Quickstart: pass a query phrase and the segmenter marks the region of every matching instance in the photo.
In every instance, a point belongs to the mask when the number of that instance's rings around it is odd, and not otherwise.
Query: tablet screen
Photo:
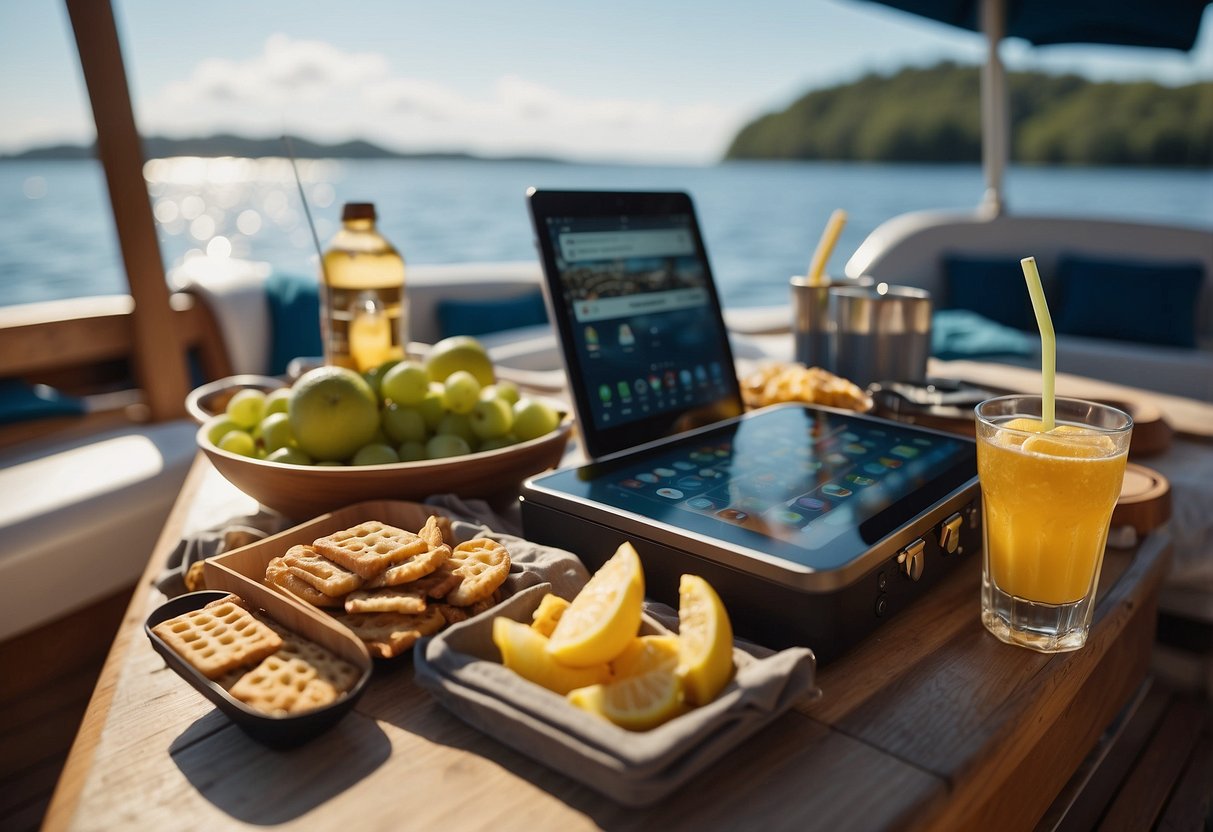
[[[771,408],[631,454],[538,478],[535,487],[657,522],[673,528],[698,533],[819,570],[841,567],[976,476],[974,442],[906,425],[793,405]]]
[[[536,193],[531,198],[553,312],[559,325],[563,348],[587,448],[594,457],[687,428],[715,421],[740,412],[739,390],[716,293],[689,199],[682,195]],[[617,196],[618,206],[607,204]]]

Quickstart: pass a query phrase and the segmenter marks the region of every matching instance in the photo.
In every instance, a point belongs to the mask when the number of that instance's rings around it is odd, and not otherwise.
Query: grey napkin
[[[570,706],[564,698],[525,680],[500,664],[500,655],[491,638],[492,620],[497,614],[528,622],[543,596],[550,591],[573,597],[545,583],[523,588],[492,611],[457,625],[417,644],[414,653],[415,680],[464,721],[520,752],[595,789],[623,805],[646,806],[669,794],[799,701],[821,695],[815,684],[815,657],[807,648],[791,648],[777,653],[749,645],[734,648],[735,677],[715,700],[648,732],[631,732]],[[653,604],[647,608],[642,633],[670,632],[664,622],[675,623],[677,618],[669,608]]]

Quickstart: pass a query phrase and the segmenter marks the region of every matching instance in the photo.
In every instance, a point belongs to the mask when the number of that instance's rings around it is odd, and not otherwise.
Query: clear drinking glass
[[[1056,399],[1056,429],[1046,434],[1041,432],[1041,396],[1014,396],[989,399],[976,407],[977,456],[984,515],[982,622],[1000,640],[1048,653],[1079,649],[1086,642],[1112,511],[1120,493],[1133,424],[1130,415],[1106,405],[1074,399]]]

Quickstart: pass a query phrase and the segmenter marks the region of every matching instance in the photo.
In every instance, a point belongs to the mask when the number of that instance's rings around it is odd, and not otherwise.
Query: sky
[[[325,142],[361,137],[399,151],[461,151],[489,155],[539,154],[586,160],[709,163],[720,158],[736,131],[756,115],[785,106],[808,90],[946,59],[977,65],[985,57],[983,36],[922,19],[862,0],[614,0],[598,3],[563,0],[348,0],[344,3],[285,0],[113,0],[139,128],[145,135],[198,136],[222,131],[271,138],[286,132]],[[7,1],[0,10],[0,154],[49,143],[92,141],[94,131],[66,12],[59,0]],[[1011,38],[1001,50],[1008,69],[1075,72],[1097,80],[1151,79],[1170,85],[1213,80],[1213,5],[1206,12],[1197,46],[1190,53],[1122,47],[1062,46],[1035,48]]]

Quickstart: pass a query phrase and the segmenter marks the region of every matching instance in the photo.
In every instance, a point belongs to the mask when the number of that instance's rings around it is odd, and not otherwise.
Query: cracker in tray
[[[318,607],[341,607],[344,602],[344,596],[331,596],[327,595],[301,579],[292,573],[283,558],[278,557],[271,560],[266,568],[266,581],[280,588],[287,590],[308,603]]]
[[[347,568],[363,578],[370,578],[382,572],[393,564],[399,564],[430,550],[431,546],[420,536],[378,521],[371,520],[317,539],[313,544],[315,550],[328,559]]]
[[[270,716],[283,716],[308,711],[331,704],[341,695],[329,682],[321,678],[313,665],[295,657],[287,657],[277,653],[266,658],[256,667],[244,674],[228,691],[232,697]]]
[[[345,611],[352,613],[387,612],[410,613],[423,613],[427,606],[425,588],[416,588],[411,584],[400,585],[377,589],[356,591],[347,596],[344,603]]]
[[[446,602],[456,606],[467,606],[490,596],[502,585],[509,573],[510,561],[506,548],[498,542],[485,538],[477,538],[460,544],[453,550],[447,564],[452,574],[461,579],[459,584],[446,595]]]
[[[443,616],[448,626],[459,623],[488,610],[500,602],[500,591],[494,591],[491,595],[468,606],[457,606],[444,602],[433,605]]]
[[[422,528],[418,531],[418,535],[433,547],[444,545],[453,546],[454,542],[452,534],[450,518],[431,515],[427,519]]]
[[[334,617],[338,622],[347,627],[364,642],[372,654],[385,659],[394,657],[404,652],[423,636],[431,635],[444,627],[447,621],[438,610],[431,607],[419,614],[384,613],[367,613],[361,614],[335,613]]]
[[[363,582],[363,577],[320,553],[314,547],[305,545],[296,545],[288,549],[282,560],[291,574],[329,597],[339,597],[359,588]]]
[[[426,548],[418,552],[390,565],[382,572],[368,579],[363,586],[364,590],[408,584],[434,572],[444,565],[451,553],[451,549],[443,543],[432,547],[426,542]]]
[[[244,608],[236,596],[230,595],[205,606],[157,624],[153,630],[168,646],[209,679],[216,680],[233,669],[262,660],[277,651],[282,645],[281,637]]]

